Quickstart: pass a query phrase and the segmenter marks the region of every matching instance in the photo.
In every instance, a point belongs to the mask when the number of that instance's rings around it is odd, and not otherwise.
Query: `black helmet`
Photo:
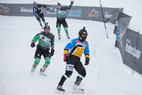
[[[85,27],[82,27],[84,28],[80,30],[78,34],[79,34],[79,40],[82,42],[86,40],[88,34],[86,30],[85,31]]]
[[[44,27],[44,31],[45,29],[49,29],[50,31],[50,26],[49,25],[45,25]]]
[[[57,7],[58,5],[61,6],[61,3],[57,2]]]

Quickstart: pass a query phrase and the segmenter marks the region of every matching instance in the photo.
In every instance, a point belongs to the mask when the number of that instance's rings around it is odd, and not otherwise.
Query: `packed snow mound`
[[[1,23],[0,24],[0,53],[0,59],[1,57],[0,64],[0,91],[2,95],[40,95],[38,94],[47,95],[55,95],[57,85],[61,77],[64,73],[66,64],[63,60],[63,52],[65,45],[71,41],[67,39],[63,28],[61,29],[61,33],[62,39],[58,40],[57,36],[56,23],[56,18],[44,18],[48,21],[51,28],[51,32],[55,35],[55,55],[51,58],[51,62],[46,71],[47,77],[41,76],[39,74],[39,69],[43,66],[44,62],[43,56],[42,58],[33,76],[32,76],[30,71],[34,61],[34,55],[36,47],[31,49],[30,44],[33,37],[42,30],[38,22],[34,17],[28,17],[0,16]],[[112,94],[119,95],[127,95],[125,94],[134,95],[141,95],[142,91],[141,92],[142,85],[138,85],[142,83],[142,78],[136,74],[132,75],[131,70],[126,69],[125,65],[123,65],[120,55],[119,51],[114,48],[115,39],[115,35],[112,33],[115,26],[111,24],[107,24],[109,39],[106,38],[105,32],[104,28],[103,23],[99,22],[91,21],[76,20],[72,19],[67,19],[69,27],[69,32],[71,39],[77,38],[79,30],[85,26],[88,33],[87,41],[89,42],[90,52],[90,64],[87,66],[85,66],[87,73],[87,75],[82,82],[81,85],[85,90],[85,95],[93,95],[91,94],[100,95]],[[69,93],[72,91],[73,85],[77,75],[78,75],[75,69],[73,75],[66,81],[64,85],[64,89]],[[82,62],[84,65],[84,56],[82,56]]]

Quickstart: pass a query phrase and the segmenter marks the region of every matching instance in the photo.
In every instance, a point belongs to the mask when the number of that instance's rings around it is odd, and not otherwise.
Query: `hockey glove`
[[[53,56],[54,55],[54,51],[55,51],[52,47],[50,54],[50,56]]]
[[[72,6],[74,2],[75,1],[71,1],[70,5],[72,8]]]
[[[85,63],[84,65],[88,65],[90,60],[90,58],[86,58]]]
[[[31,44],[32,49],[34,46],[35,48],[35,43],[33,41]]]

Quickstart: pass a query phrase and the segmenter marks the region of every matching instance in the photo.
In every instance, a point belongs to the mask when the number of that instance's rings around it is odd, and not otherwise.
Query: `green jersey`
[[[49,49],[51,48],[49,47],[54,48],[54,35],[51,33],[46,34],[45,32],[40,32],[42,33],[38,33],[32,40],[32,42],[34,42],[38,41],[38,45],[42,48],[45,49]]]
[[[49,9],[53,11],[56,12],[57,19],[60,19],[61,20],[66,18],[66,10],[71,8],[71,5],[67,6],[64,6],[60,8],[62,9],[52,8]]]

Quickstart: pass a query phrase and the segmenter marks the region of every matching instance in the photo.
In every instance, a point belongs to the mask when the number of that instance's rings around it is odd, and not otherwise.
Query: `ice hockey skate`
[[[44,72],[46,71],[42,68],[41,67],[40,72],[39,74],[43,76],[47,76]]]
[[[34,73],[35,71],[35,70],[32,66],[31,73]]]
[[[72,93],[77,94],[84,94],[84,89],[83,88],[79,88],[81,87],[75,83],[74,82],[73,91]]]
[[[32,66],[31,70],[31,74],[33,77],[35,70]]]
[[[64,94],[65,92],[65,90],[61,87],[63,86],[58,85],[57,88],[57,92],[56,93],[60,94]]]

